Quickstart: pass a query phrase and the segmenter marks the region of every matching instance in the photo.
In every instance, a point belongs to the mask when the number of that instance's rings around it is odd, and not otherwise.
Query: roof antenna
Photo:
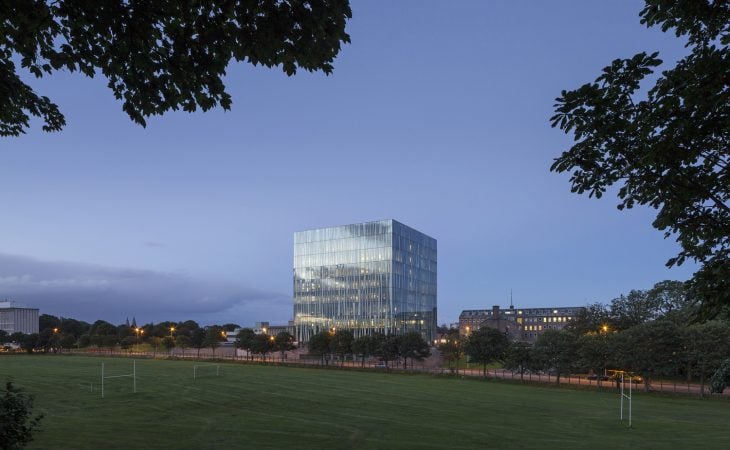
[[[512,289],[510,289],[510,309],[514,309],[513,302],[512,293]]]

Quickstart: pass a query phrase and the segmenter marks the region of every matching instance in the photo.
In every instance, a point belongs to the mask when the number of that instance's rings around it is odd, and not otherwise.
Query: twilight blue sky
[[[668,63],[686,53],[675,36],[639,24],[640,1],[357,1],[348,28],[353,43],[342,48],[332,75],[300,73],[290,79],[278,70],[230,65],[227,86],[234,99],[233,110],[191,114],[179,112],[150,119],[146,130],[130,122],[102,79],[62,73],[31,84],[59,104],[69,124],[61,133],[43,134],[38,123],[21,138],[0,138],[0,296],[41,307],[43,312],[89,320],[102,318],[116,323],[134,315],[138,322],[187,319],[248,324],[261,319],[279,323],[291,317],[292,234],[296,230],[388,218],[397,219],[439,240],[438,323],[454,322],[461,310],[508,304],[510,288],[517,307],[581,305],[610,299],[635,288],[646,288],[663,279],[688,279],[692,265],[670,270],[663,265],[679,248],[651,227],[654,212],[644,208],[619,213],[614,196],[595,200],[569,193],[568,177],[548,172],[552,159],[569,146],[570,139],[548,125],[556,95],[594,79],[612,59],[657,49]]]

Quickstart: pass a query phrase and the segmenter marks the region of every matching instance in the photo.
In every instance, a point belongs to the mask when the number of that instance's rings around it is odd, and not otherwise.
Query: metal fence
[[[526,372],[522,374],[504,369],[487,369],[486,373],[482,368],[455,368],[427,366],[419,362],[408,360],[406,365],[402,359],[386,362],[371,358],[364,360],[353,358],[314,357],[310,355],[301,355],[295,358],[286,353],[283,358],[278,352],[264,357],[260,355],[240,355],[226,350],[213,352],[208,349],[191,349],[184,351],[177,349],[170,352],[160,351],[141,352],[112,349],[84,349],[63,351],[70,354],[162,359],[205,360],[229,361],[258,364],[318,367],[337,369],[360,370],[392,372],[426,373],[447,376],[509,380],[517,382],[555,384],[580,386],[594,389],[619,391],[620,387],[615,381],[595,379],[594,377],[567,375],[558,376],[550,374]],[[701,386],[697,384],[663,380],[655,380],[650,383],[649,390],[668,393],[700,395]],[[646,390],[643,383],[635,383],[634,388],[638,391]],[[721,395],[730,397],[730,388]],[[705,384],[705,394],[709,394],[709,386]]]

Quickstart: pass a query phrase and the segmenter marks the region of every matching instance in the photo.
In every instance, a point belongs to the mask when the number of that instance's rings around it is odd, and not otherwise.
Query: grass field
[[[105,362],[107,374],[131,373],[132,360],[118,358],[20,355],[0,358],[0,382],[12,377],[15,383],[36,396],[36,411],[46,414],[31,448],[145,449],[152,448],[450,448],[730,448],[730,402],[634,393],[634,429],[618,421],[618,395],[610,393],[488,381],[467,380],[429,376],[230,364],[221,364],[221,377],[214,377],[214,369],[193,381],[193,361],[137,360],[138,393],[133,395],[131,379],[108,380],[105,400],[97,390],[101,362]],[[94,392],[89,392],[89,382],[94,382]]]

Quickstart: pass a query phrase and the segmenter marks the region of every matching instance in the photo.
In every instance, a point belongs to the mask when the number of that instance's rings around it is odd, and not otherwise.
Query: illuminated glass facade
[[[335,328],[352,330],[355,336],[378,333],[390,334],[417,331],[430,341],[435,334],[437,305],[437,249],[436,240],[394,220],[371,222],[303,231],[294,234],[294,316],[298,341],[306,342],[313,334]]]

